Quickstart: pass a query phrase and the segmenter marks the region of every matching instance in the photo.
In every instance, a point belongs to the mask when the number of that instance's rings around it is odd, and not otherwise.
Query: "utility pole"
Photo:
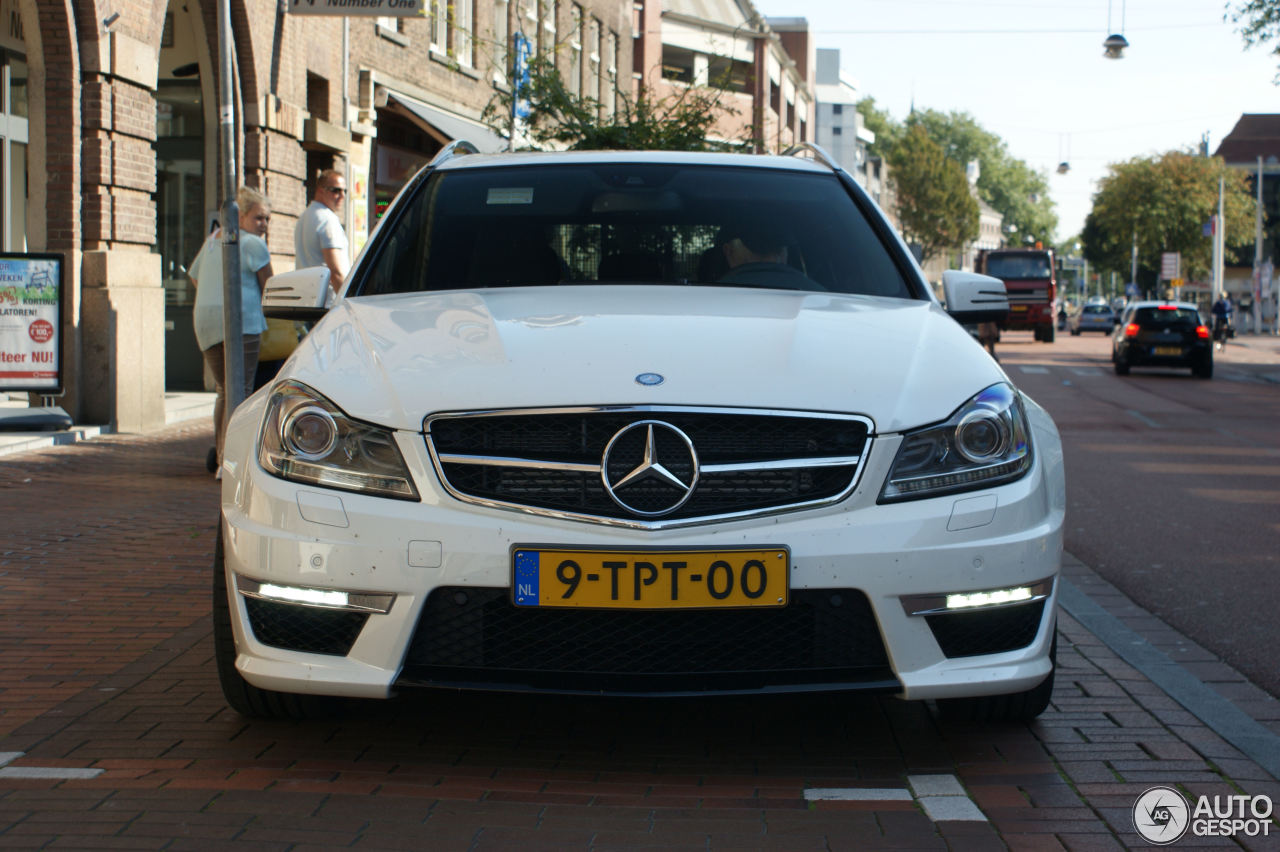
[[[1217,214],[1213,221],[1212,246],[1212,271],[1213,291],[1210,301],[1211,305],[1225,289],[1223,264],[1224,260],[1224,219],[1223,215],[1224,195],[1224,177],[1220,174]]]
[[[223,299],[224,387],[225,391],[224,424],[244,398],[244,363],[240,274],[238,206],[236,200],[238,173],[236,158],[235,115],[234,45],[230,11],[230,0],[218,0],[218,18],[220,61],[219,153],[222,164],[224,198],[222,207]]]
[[[1133,238],[1131,256],[1131,276],[1130,280],[1136,289],[1137,285],[1138,244],[1137,242],[1136,224],[1133,231]]]
[[[1257,180],[1255,255],[1252,280],[1253,284],[1252,315],[1253,330],[1255,334],[1260,333],[1261,317],[1261,280],[1263,256],[1263,206],[1262,190],[1263,186],[1263,158],[1260,154],[1257,159]]]

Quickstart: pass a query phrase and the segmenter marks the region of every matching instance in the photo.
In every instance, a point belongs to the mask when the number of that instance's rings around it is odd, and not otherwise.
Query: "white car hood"
[[[341,301],[312,331],[279,374],[313,387],[355,418],[402,430],[420,430],[425,415],[443,411],[588,405],[702,405],[855,413],[870,417],[878,433],[890,433],[942,420],[977,392],[1006,376],[965,330],[932,302],[725,287],[595,285],[515,288],[366,297]],[[640,373],[659,373],[665,381],[653,387],[636,382]]]

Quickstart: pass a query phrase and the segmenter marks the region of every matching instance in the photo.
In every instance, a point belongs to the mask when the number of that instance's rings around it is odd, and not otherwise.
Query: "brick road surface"
[[[116,436],[0,458],[0,831],[0,848],[217,850],[426,849],[432,850],[811,849],[1105,850],[1144,846],[1130,819],[1135,797],[1155,784],[1178,785],[1186,794],[1266,794],[1280,800],[1280,784],[1064,613],[1059,620],[1059,674],[1052,707],[1035,724],[995,726],[943,722],[927,704],[861,696],[784,696],[656,701],[421,692],[384,702],[354,702],[333,718],[303,722],[246,721],[224,706],[214,673],[209,608],[217,487],[203,467],[211,431],[202,421],[143,436]],[[1066,576],[1190,664],[1216,661],[1144,614],[1079,563],[1068,558]],[[904,799],[808,801],[804,791],[818,788],[916,790]],[[1176,847],[1280,848],[1274,837],[1180,841]],[[1248,692],[1254,717],[1280,719],[1273,698]],[[918,776],[953,776],[960,796],[928,798],[929,785],[954,782]],[[943,807],[975,802],[977,819],[957,820]],[[1241,678],[1214,669],[1219,683],[1248,687]]]

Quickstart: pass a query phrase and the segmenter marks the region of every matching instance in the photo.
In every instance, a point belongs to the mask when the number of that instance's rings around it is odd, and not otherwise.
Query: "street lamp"
[[[1123,51],[1130,46],[1123,34],[1125,13],[1125,0],[1122,0],[1122,8],[1121,27],[1119,32],[1110,35],[1103,41],[1104,51],[1104,57],[1111,59],[1123,59]],[[1111,29],[1111,3],[1108,2],[1108,29]]]

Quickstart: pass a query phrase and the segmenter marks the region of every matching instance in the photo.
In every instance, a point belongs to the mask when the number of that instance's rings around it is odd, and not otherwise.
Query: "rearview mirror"
[[[1005,283],[999,279],[976,273],[948,269],[941,275],[947,312],[958,322],[965,324],[1004,321],[1009,313],[1009,305]]]
[[[326,302],[330,291],[329,282],[330,273],[326,266],[299,269],[274,275],[266,283],[263,295],[263,311],[266,317],[305,321],[321,318],[326,310]]]

